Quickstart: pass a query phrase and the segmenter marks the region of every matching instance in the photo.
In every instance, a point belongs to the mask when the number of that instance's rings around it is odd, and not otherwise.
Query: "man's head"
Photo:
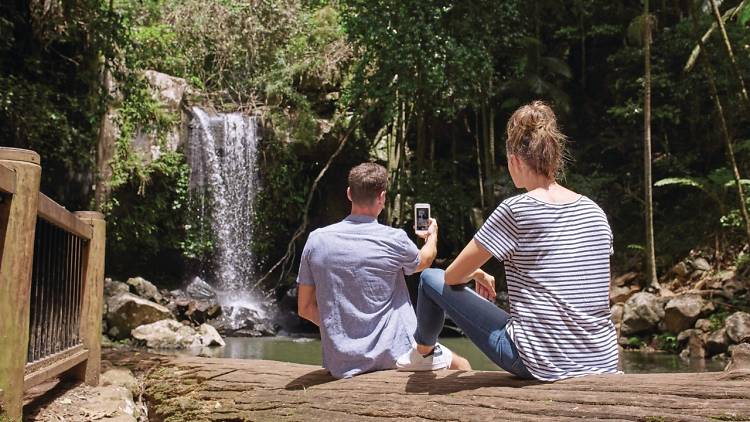
[[[348,185],[347,196],[352,201],[353,208],[364,209],[370,209],[377,214],[382,210],[385,202],[385,192],[387,184],[387,170],[382,166],[375,163],[367,162],[356,166],[350,170],[348,178]]]

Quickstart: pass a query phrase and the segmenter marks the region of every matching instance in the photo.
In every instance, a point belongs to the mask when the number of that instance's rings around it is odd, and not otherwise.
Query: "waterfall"
[[[213,258],[209,266],[208,281],[216,290],[222,305],[262,310],[258,292],[252,292],[255,260],[251,248],[253,232],[253,203],[258,187],[257,167],[258,121],[256,117],[236,113],[224,114],[209,114],[198,107],[192,107],[193,117],[188,147],[188,162],[191,169],[189,183],[191,195],[197,193],[201,199],[200,212],[202,221],[210,230],[213,243]]]

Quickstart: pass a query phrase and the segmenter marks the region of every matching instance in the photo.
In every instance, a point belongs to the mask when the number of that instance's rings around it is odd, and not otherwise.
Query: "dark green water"
[[[321,350],[320,341],[316,339],[276,337],[268,338],[231,338],[225,338],[226,347],[203,350],[202,355],[223,358],[263,359],[317,365],[321,365]],[[711,360],[692,361],[688,362],[681,360],[679,356],[665,353],[626,351],[623,355],[623,370],[628,373],[702,372],[723,370],[724,363]],[[470,361],[474,370],[500,370],[469,341],[464,338],[446,338],[439,340],[452,350],[465,357]]]

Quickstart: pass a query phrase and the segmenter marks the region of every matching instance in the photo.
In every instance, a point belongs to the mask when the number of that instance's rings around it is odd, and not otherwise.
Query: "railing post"
[[[30,295],[34,241],[41,174],[40,157],[36,152],[12,148],[0,148],[0,164],[14,171],[16,178],[16,190],[9,203],[0,205],[0,228],[5,228],[4,232],[0,232],[0,242],[2,242],[2,255],[0,259],[0,390],[2,390],[2,411],[0,418],[21,421],[25,365],[27,361],[29,330]]]
[[[80,325],[80,334],[84,346],[89,352],[88,359],[79,366],[76,370],[77,377],[85,381],[89,385],[98,385],[100,376],[103,296],[106,231],[106,223],[102,213],[90,211],[81,211],[74,213],[78,218],[92,226],[93,230],[93,235],[84,253],[83,269],[84,267],[82,303]]]

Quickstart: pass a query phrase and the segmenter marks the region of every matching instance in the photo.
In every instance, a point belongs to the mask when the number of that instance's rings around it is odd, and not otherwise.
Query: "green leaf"
[[[739,13],[738,20],[740,24],[740,25],[745,26],[750,20],[750,3],[747,3]]]
[[[745,186],[750,185],[750,179],[740,179],[740,184]],[[727,187],[732,187],[736,186],[736,184],[734,180],[733,180],[726,182],[724,186]]]
[[[662,179],[654,183],[654,186],[659,187],[671,185],[675,185],[689,187],[694,187],[703,190],[705,189],[705,186],[699,182],[690,178],[684,177],[682,178],[668,178]]]

